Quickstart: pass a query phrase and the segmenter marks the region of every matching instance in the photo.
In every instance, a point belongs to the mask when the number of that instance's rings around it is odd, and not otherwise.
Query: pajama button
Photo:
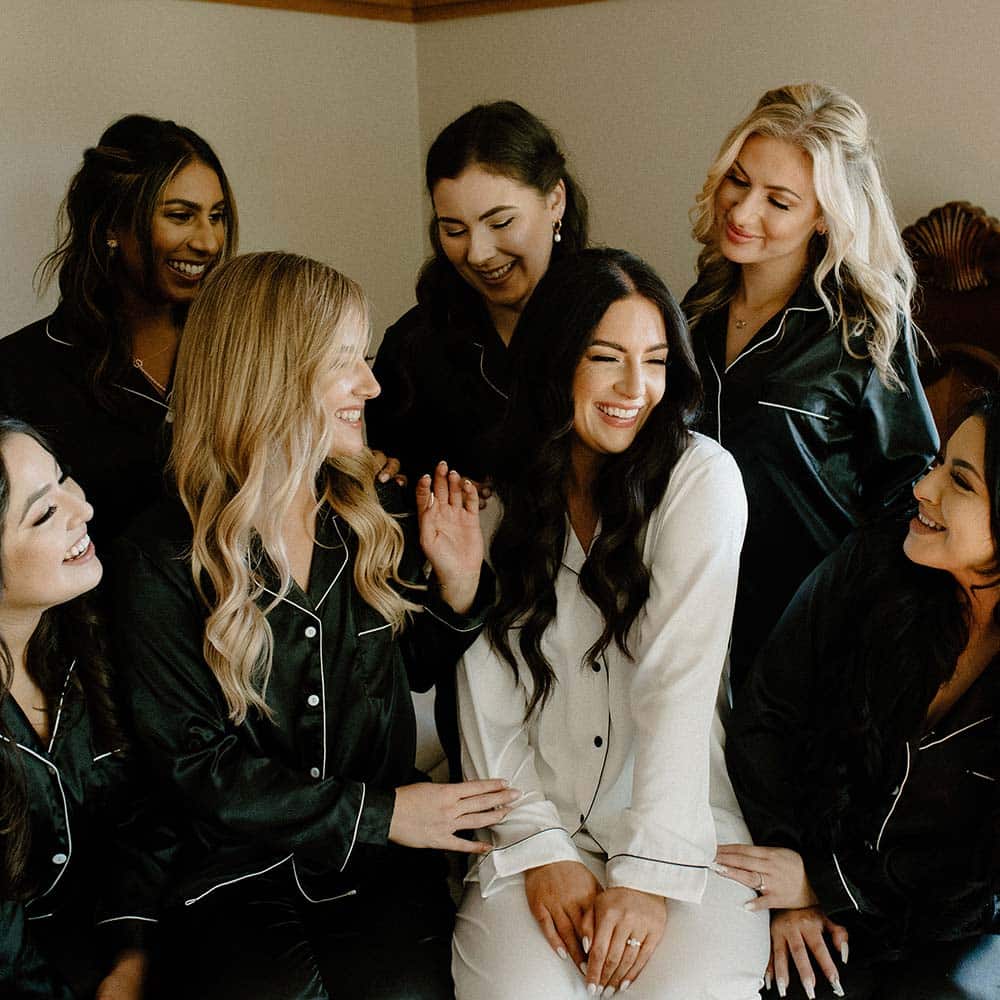
[[[65,853],[60,852],[53,855],[52,860],[52,864],[59,865],[63,865],[67,862],[68,858]]]
[[[597,661],[592,661],[592,670],[597,673],[601,673],[601,664]]]
[[[314,694],[308,695],[307,701],[308,705],[312,707],[319,705],[320,701],[319,695]]]
[[[317,630],[314,626],[310,625],[304,629],[304,635],[308,638],[314,638],[317,634]]]
[[[317,779],[320,777],[321,772],[318,767],[312,767],[309,772],[312,778]]]
[[[595,746],[599,748],[603,745],[603,740],[601,736],[596,736],[593,741]]]

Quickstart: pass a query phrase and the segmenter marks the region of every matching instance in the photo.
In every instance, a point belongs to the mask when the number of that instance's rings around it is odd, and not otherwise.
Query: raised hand
[[[417,483],[416,496],[421,546],[435,573],[443,599],[460,615],[468,610],[475,596],[484,554],[484,545],[479,520],[479,499],[475,485],[470,480],[464,480],[442,460],[435,469],[434,476],[424,475]]]

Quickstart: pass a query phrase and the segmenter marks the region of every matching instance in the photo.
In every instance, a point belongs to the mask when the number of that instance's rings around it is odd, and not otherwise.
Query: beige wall
[[[879,138],[898,218],[903,226],[945,200],[966,198],[1000,215],[1000,133],[996,121],[1000,100],[1000,4],[993,0],[750,0],[611,0],[601,3],[422,25],[417,30],[421,131],[424,149],[441,127],[475,101],[509,97],[521,101],[558,130],[590,198],[596,239],[646,255],[679,295],[692,282],[696,248],[689,235],[687,212],[725,133],[769,86],[808,79],[822,80],[846,90],[868,110]]]
[[[243,249],[289,249],[325,259],[361,282],[373,300],[378,329],[411,303],[414,273],[423,254],[414,29],[406,25],[179,0],[4,0],[0,6],[0,229],[7,250],[0,289],[0,334],[10,332],[43,313],[53,296],[39,304],[31,289],[32,270],[53,244],[56,210],[85,147],[94,144],[105,126],[124,113],[136,111],[174,119],[197,130],[213,144],[228,171],[240,208]]]
[[[32,269],[52,244],[56,208],[82,151],[114,117],[137,109],[196,127],[214,144],[226,165],[241,205],[242,249],[286,248],[328,259],[364,284],[374,301],[377,332],[411,303],[414,275],[424,252],[422,158],[438,129],[478,100],[518,99],[556,127],[591,198],[596,239],[635,250],[653,261],[679,294],[691,282],[696,249],[688,235],[687,211],[722,136],[765,88],[792,80],[819,78],[846,89],[869,110],[881,141],[891,191],[903,224],[949,198],[966,198],[1000,214],[1000,132],[994,123],[1000,102],[1000,5],[993,0],[941,4],[932,0],[754,0],[622,0],[413,26],[182,0],[3,0],[0,27],[0,225],[8,250],[0,294],[0,333],[15,329],[43,311],[30,289]]]

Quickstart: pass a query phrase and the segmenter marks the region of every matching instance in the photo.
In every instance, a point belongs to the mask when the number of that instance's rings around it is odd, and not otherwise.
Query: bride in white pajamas
[[[746,509],[740,474],[731,456],[714,442],[687,429],[701,390],[683,317],[666,286],[645,263],[621,250],[585,250],[552,266],[527,305],[511,345],[515,374],[497,483],[505,511],[490,552],[500,589],[490,626],[459,664],[458,689],[465,777],[504,777],[524,795],[508,817],[485,834],[495,848],[470,870],[454,936],[453,969],[458,999],[583,997],[629,991],[630,997],[664,1000],[753,1000],[758,994],[768,955],[768,920],[743,908],[753,892],[711,871],[717,843],[743,842],[748,834],[726,773],[719,711]]]

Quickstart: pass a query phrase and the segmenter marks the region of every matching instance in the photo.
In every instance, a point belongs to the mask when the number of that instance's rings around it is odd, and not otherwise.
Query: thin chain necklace
[[[167,394],[167,387],[150,374],[145,368],[142,359],[133,356],[132,361],[133,365],[148,382],[157,389],[160,394],[165,398]]]

